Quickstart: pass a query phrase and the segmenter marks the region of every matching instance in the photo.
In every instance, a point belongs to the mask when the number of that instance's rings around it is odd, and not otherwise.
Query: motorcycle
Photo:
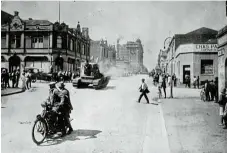
[[[66,127],[66,122],[63,117],[60,113],[52,110],[52,106],[46,102],[40,105],[44,108],[43,109],[42,113],[37,115],[32,130],[32,138],[33,142],[39,145],[47,138],[52,136],[58,133],[59,132],[66,133],[67,125]],[[36,132],[39,136],[40,134],[40,139],[36,136]]]

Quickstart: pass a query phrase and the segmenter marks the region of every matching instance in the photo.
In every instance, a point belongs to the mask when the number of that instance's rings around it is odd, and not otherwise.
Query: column
[[[9,40],[9,33],[7,31],[6,36],[6,48],[9,48],[9,43],[10,45]]]
[[[21,36],[21,42],[20,40],[21,46],[20,44],[21,47],[19,48],[24,48],[24,33],[22,33]]]

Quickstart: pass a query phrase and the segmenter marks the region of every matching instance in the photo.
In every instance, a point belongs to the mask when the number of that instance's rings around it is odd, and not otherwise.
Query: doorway
[[[183,84],[187,83],[186,82],[186,76],[187,74],[190,78],[190,65],[183,65]]]
[[[13,72],[13,70],[17,70],[19,68],[20,70],[20,66],[21,60],[18,56],[14,54],[14,55],[9,58],[9,72]]]

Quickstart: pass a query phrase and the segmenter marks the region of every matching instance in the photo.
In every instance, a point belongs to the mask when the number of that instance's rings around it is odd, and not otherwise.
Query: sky
[[[116,44],[117,37],[123,37],[120,43],[125,43],[128,41],[134,41],[138,38],[141,39],[144,49],[144,65],[151,70],[156,66],[158,53],[164,46],[164,39],[175,34],[183,34],[197,29],[203,27],[219,30],[227,24],[227,20],[225,10],[225,1],[193,1],[189,2],[183,1],[162,1],[158,2],[152,1],[127,1],[123,2],[119,1],[74,1],[76,2],[70,1],[66,2],[60,1],[60,20],[65,22],[70,27],[76,27],[79,20],[81,27],[88,27],[90,38],[94,40],[107,39],[109,44]],[[14,11],[18,11],[21,18],[26,19],[30,18],[37,19],[45,19],[54,23],[59,20],[59,2],[51,1],[47,2],[41,1],[17,1],[5,2],[5,1],[1,3],[2,10],[14,15]]]

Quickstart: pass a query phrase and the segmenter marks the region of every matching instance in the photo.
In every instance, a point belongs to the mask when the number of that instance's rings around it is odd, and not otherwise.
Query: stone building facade
[[[219,93],[223,88],[227,88],[227,26],[224,27],[220,30],[219,31],[217,36],[218,42],[218,67],[219,73],[218,71],[219,85]]]
[[[109,67],[117,65],[116,64],[116,53],[115,46],[113,45],[109,45],[107,41],[108,40],[93,41],[92,39],[91,44],[91,50],[90,55],[92,60],[90,61],[97,63],[101,63],[99,64],[105,67]]]
[[[40,69],[45,72],[56,71],[62,70],[63,71],[75,71],[77,67],[80,67],[80,63],[85,61],[86,59],[90,59],[90,39],[89,37],[88,28],[82,28],[82,32],[78,22],[77,28],[69,28],[69,26],[64,23],[59,23],[57,22],[53,23],[47,20],[35,20],[31,18],[27,20],[21,19],[19,16],[19,12],[15,11],[15,13],[12,19],[9,23],[1,25],[1,61],[2,67],[9,69],[10,72],[18,67],[21,71],[26,67],[34,67]]]
[[[170,74],[175,74],[178,79],[179,79],[180,83],[185,83],[185,76],[189,74],[192,83],[194,76],[200,76],[200,82],[202,83],[206,80],[214,80],[218,75],[218,64],[217,39],[216,40],[217,31],[205,27],[193,31],[186,34],[176,34],[172,39],[167,50],[167,72]]]

